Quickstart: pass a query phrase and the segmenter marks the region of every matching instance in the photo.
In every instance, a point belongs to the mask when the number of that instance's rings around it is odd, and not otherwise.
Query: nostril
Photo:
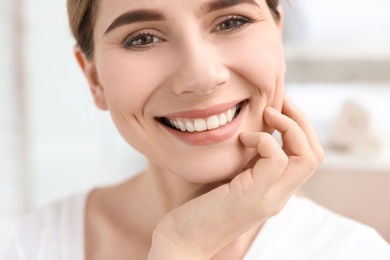
[[[175,93],[179,95],[186,95],[190,94],[195,95],[208,95],[223,87],[226,83],[226,80],[222,81],[220,81],[215,78],[211,78],[207,79],[205,75],[202,79],[190,81],[189,80],[185,81],[183,80],[175,81],[174,84],[177,85],[173,87]]]
[[[187,57],[179,66],[177,72],[174,76],[175,77],[174,81],[173,90],[177,95],[186,95],[190,94],[195,95],[208,95],[225,85],[229,78],[230,73],[227,67],[223,64],[219,58],[207,55],[203,53],[195,57],[195,54],[186,56]]]

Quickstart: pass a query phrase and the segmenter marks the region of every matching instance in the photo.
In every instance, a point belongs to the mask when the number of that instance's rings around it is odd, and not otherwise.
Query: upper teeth
[[[190,118],[192,119],[186,118],[172,118],[168,119],[172,127],[173,127],[184,132],[197,132],[215,129],[219,127],[223,126],[227,124],[233,120],[240,105],[238,105],[220,114],[215,115],[205,118]]]

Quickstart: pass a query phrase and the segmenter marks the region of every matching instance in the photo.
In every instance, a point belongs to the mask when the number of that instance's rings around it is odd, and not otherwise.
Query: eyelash
[[[155,46],[155,45],[165,41],[159,35],[152,31],[145,30],[141,30],[126,37],[124,41],[122,42],[122,46],[127,49],[138,50],[146,50],[150,48]],[[253,19],[241,16],[234,15],[222,20],[221,22],[218,22],[212,32],[225,33],[231,33],[242,28],[247,25],[254,22]],[[223,29],[220,27],[224,26],[227,28]],[[135,42],[138,41],[138,43]],[[144,43],[149,42],[150,43]]]
[[[145,30],[141,30],[126,37],[124,41],[122,42],[122,46],[128,49],[141,50],[145,50],[159,43],[165,41],[160,39],[160,36],[152,31]],[[138,44],[140,43],[135,44],[136,41],[146,40],[149,39],[149,41],[151,36],[152,41],[151,43],[143,44]],[[156,39],[158,39],[157,43]]]
[[[213,29],[213,32],[218,32],[229,33],[240,29],[244,26],[252,23],[255,21],[252,19],[247,17],[234,15],[222,20],[222,21],[218,23],[215,29]],[[231,22],[240,23],[235,25],[234,26],[234,27],[222,30],[221,28],[217,28],[225,24],[226,26],[226,23],[233,23]],[[227,26],[231,25],[232,24],[228,24]]]

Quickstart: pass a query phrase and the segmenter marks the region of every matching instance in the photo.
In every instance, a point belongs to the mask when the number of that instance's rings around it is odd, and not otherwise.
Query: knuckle
[[[319,162],[316,155],[314,153],[310,153],[298,159],[297,163],[300,164],[305,174],[309,177],[313,174],[318,167],[319,166]]]
[[[290,123],[289,127],[292,128],[298,129],[298,128],[300,129],[299,123],[295,120],[291,118],[288,118]]]
[[[308,156],[307,163],[308,171],[310,175],[318,168],[319,164],[319,160],[318,160],[316,155],[312,153]]]
[[[261,135],[263,139],[265,142],[269,142],[274,141],[274,137],[269,133],[265,132],[262,132]]]
[[[319,164],[323,162],[325,158],[325,153],[323,149],[321,148],[317,153],[317,159]]]
[[[263,132],[257,134],[259,134],[259,137],[258,146],[261,147],[266,144],[270,141],[270,136],[271,138],[270,134]]]
[[[278,155],[276,159],[276,161],[277,165],[281,168],[285,168],[288,164],[289,163],[289,159],[287,155],[281,150],[279,151],[281,151]]]

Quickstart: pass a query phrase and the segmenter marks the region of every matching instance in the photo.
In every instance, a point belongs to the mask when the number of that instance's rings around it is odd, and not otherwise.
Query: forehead
[[[190,3],[194,7],[200,6],[200,8],[204,8],[208,6],[219,6],[235,4],[246,3],[257,3],[259,0],[168,0],[170,1],[164,0],[99,0],[99,4],[101,8],[106,9],[106,7],[118,7],[123,6],[121,7],[146,8],[150,7],[159,8],[167,8],[177,6],[181,4],[184,6],[191,6]]]
[[[132,10],[149,9],[157,10],[169,16],[169,14],[179,13],[183,14],[188,13],[199,14],[223,7],[245,3],[252,4],[260,6],[260,3],[266,1],[254,0],[100,0],[98,7],[97,17],[96,21],[111,21],[119,15]]]

